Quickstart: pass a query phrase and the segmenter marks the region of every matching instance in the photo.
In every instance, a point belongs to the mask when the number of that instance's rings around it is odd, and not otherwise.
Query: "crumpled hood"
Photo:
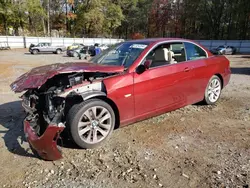
[[[56,75],[65,73],[82,72],[95,72],[110,73],[123,72],[125,67],[121,66],[117,66],[103,65],[91,63],[80,63],[74,62],[76,63],[60,63],[42,66],[31,69],[30,71],[22,75],[18,78],[10,85],[11,89],[15,92],[21,92],[28,89],[37,88],[41,87],[47,80],[55,76]]]

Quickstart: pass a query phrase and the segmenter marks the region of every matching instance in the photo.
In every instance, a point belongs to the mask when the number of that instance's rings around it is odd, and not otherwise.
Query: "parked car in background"
[[[0,42],[0,50],[10,50],[11,49],[9,45],[8,46],[8,42]]]
[[[99,46],[102,51],[103,51],[109,48],[109,46],[105,44],[103,44]]]
[[[221,45],[223,46],[218,46],[218,47],[211,50],[211,52],[215,55],[231,55],[236,54],[237,50],[237,48],[232,46],[231,46]]]
[[[81,49],[85,48],[87,47],[79,46],[81,47],[71,49],[67,49],[67,55],[70,57],[78,57],[79,55],[77,54],[79,54]]]
[[[66,47],[64,46],[55,46],[51,45],[51,43],[44,42],[42,43],[38,43],[37,45],[31,44],[29,48],[29,52],[32,54],[45,53],[52,52],[50,53],[60,54],[65,51],[66,51]]]
[[[79,57],[79,59],[86,59],[91,56],[90,52],[89,51],[89,46],[85,46],[83,47],[79,47],[75,49],[69,50],[67,50],[67,55],[70,57]]]
[[[75,49],[81,47],[82,47],[85,45],[81,43],[73,43],[73,44],[67,47],[67,50]]]
[[[88,45],[88,50],[91,56],[95,56],[96,54],[96,49],[95,51],[96,47],[97,46],[91,46],[93,45],[89,46]]]
[[[79,59],[88,59],[92,56],[91,55],[89,51],[88,48],[82,48],[79,53],[78,55]]]
[[[122,42],[90,59],[90,63],[58,63],[35,68],[17,78],[10,86],[14,92],[25,92],[22,96],[22,105],[27,113],[24,123],[24,131],[28,141],[41,157],[47,160],[55,160],[63,157],[57,146],[57,140],[63,130],[67,130],[77,145],[82,148],[95,148],[104,142],[112,133],[114,129],[154,116],[202,101],[205,105],[213,105],[219,100],[222,90],[229,82],[231,73],[228,59],[224,56],[213,56],[209,51],[193,41],[167,38],[168,39],[146,39]]]

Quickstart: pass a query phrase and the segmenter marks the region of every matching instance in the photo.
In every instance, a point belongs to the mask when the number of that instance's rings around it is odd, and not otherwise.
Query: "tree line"
[[[194,39],[250,39],[250,5],[249,0],[0,0],[0,35],[14,35],[51,36],[56,35],[68,37],[115,37],[127,39],[132,38],[161,37],[178,37]]]

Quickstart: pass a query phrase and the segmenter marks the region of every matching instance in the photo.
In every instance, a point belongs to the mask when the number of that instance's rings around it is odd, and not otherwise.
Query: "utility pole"
[[[48,0],[47,9],[48,21],[47,22],[48,32],[48,36],[52,36],[50,34],[50,0]]]
[[[66,34],[68,30],[68,18],[67,20],[68,12],[68,4],[67,0],[65,0],[66,10]]]

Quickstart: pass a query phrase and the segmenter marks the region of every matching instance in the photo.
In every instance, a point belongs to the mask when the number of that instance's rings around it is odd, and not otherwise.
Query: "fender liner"
[[[81,93],[78,95],[82,97],[84,101],[97,96],[105,96],[106,97],[107,96],[106,93],[105,93],[101,91],[90,91],[82,93]]]

